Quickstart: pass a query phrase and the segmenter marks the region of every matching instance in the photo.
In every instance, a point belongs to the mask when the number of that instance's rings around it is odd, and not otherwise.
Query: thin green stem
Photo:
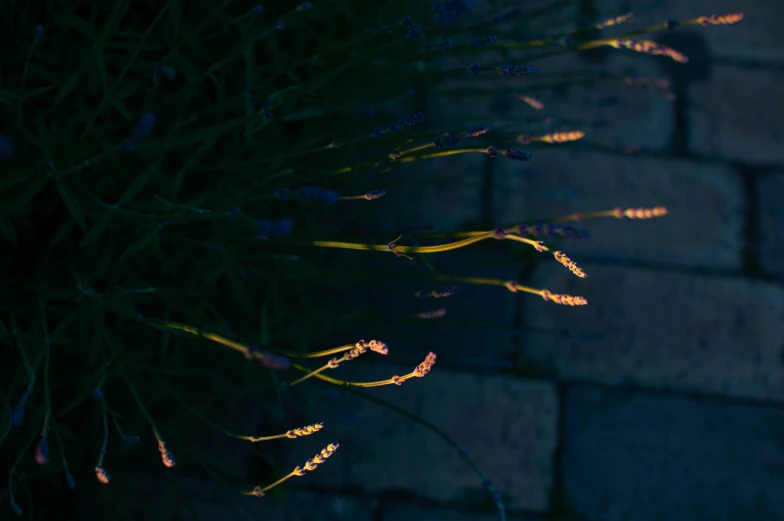
[[[148,422],[153,431],[155,437],[159,444],[164,443],[154,422],[144,406],[142,402],[135,389],[131,383],[124,370],[121,369],[122,375],[132,394],[134,399]]]

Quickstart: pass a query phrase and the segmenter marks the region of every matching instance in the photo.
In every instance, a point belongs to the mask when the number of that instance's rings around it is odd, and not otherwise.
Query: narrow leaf
[[[123,252],[119,258],[119,260],[123,260],[130,256],[135,254],[147,247],[156,237],[158,235],[159,231],[156,229],[146,235],[134,243],[130,246]]]
[[[60,226],[50,241],[50,245],[54,246],[58,244],[71,234],[76,224],[73,218],[67,218]]]
[[[108,210],[93,226],[84,236],[80,244],[80,248],[85,248],[90,243],[100,236],[106,228],[110,221],[113,213],[112,210]]]
[[[62,102],[71,92],[74,88],[79,78],[80,71],[76,71],[72,75],[63,86],[55,97],[54,100],[55,104]]]
[[[17,245],[18,239],[16,231],[12,223],[6,216],[0,215],[0,230],[5,236],[9,241],[12,245]]]
[[[83,231],[86,229],[86,224],[83,211],[77,200],[65,182],[58,179],[55,183],[58,191],[70,214]]]
[[[158,171],[162,162],[161,161],[157,161],[144,170],[134,182],[128,187],[123,195],[119,199],[118,204],[125,204],[141,192],[141,191],[149,182]]]

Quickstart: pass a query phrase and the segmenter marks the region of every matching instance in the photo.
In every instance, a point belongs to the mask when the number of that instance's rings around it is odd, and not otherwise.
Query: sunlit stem
[[[288,474],[278,480],[267,486],[263,488],[256,487],[253,490],[247,491],[240,492],[244,495],[261,496],[267,491],[281,484],[291,478],[297,475],[295,470]]]
[[[392,378],[385,380],[369,382],[352,382],[339,380],[319,373],[323,368],[315,371],[297,364],[292,364],[291,367],[304,372],[308,373],[307,377],[312,376],[320,380],[336,385],[351,387],[361,387],[365,388],[392,385],[412,378],[417,377],[416,372],[412,372],[397,379]]]
[[[410,246],[396,245],[392,247],[388,244],[377,245],[375,244],[355,243],[334,241],[313,241],[308,244],[319,247],[356,250],[377,251],[392,251],[398,253],[408,253],[429,254],[449,251],[461,248],[494,237],[493,232],[482,232],[482,233],[457,241],[441,245],[425,246]]]
[[[260,437],[241,435],[228,430],[216,424],[209,420],[182,400],[178,395],[170,391],[170,393],[174,399],[180,403],[186,410],[213,428],[230,437],[242,440],[249,441],[253,443],[257,442],[274,440],[276,439],[289,438],[288,432],[277,435]]]
[[[184,324],[167,321],[154,321],[147,324],[157,327],[162,327],[180,331],[215,342],[228,347],[247,356],[252,356],[257,359],[262,360],[264,356],[263,353],[256,352],[246,345],[229,339],[223,336],[203,330]],[[316,358],[330,355],[350,350],[354,348],[356,344],[350,344],[323,351],[311,353],[299,353],[273,347],[265,344],[264,347],[272,351],[294,358]]]
[[[122,375],[132,394],[136,402],[149,424],[153,432],[155,437],[159,444],[163,442],[159,432],[156,427],[154,422],[144,406],[144,405],[130,381],[124,371],[122,371]],[[106,416],[104,413],[104,421],[106,421]]]

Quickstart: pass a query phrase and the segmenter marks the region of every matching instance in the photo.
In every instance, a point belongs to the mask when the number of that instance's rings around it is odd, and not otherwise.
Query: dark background
[[[577,24],[587,16],[599,20],[633,11],[635,28],[667,20],[744,11],[745,21],[733,27],[691,27],[652,36],[691,57],[688,65],[612,49],[534,63],[539,71],[574,69],[601,70],[668,80],[677,99],[669,101],[643,88],[608,85],[543,93],[541,114],[514,98],[489,96],[465,101],[445,98],[432,87],[417,86],[412,108],[426,112],[430,123],[470,114],[480,123],[542,115],[571,119],[588,134],[583,144],[537,151],[533,162],[524,164],[468,154],[395,171],[386,197],[354,213],[340,209],[329,219],[350,220],[389,231],[391,241],[399,232],[425,224],[441,230],[474,229],[575,212],[627,207],[668,206],[669,216],[649,221],[604,219],[574,224],[592,234],[590,240],[558,243],[589,275],[579,280],[552,260],[533,265],[509,255],[503,243],[433,257],[438,268],[455,275],[499,278],[587,298],[587,307],[567,308],[497,287],[465,286],[453,298],[421,304],[448,309],[444,318],[419,328],[397,322],[367,331],[336,331],[336,335],[388,341],[402,366],[358,362],[336,371],[338,379],[371,380],[407,373],[431,350],[439,352],[439,362],[427,378],[371,391],[433,423],[454,437],[501,492],[511,521],[769,521],[784,520],[784,298],[779,227],[784,221],[779,197],[784,184],[784,31],[784,2],[777,0],[579,0],[562,17]],[[327,426],[315,436],[279,443],[293,469],[334,439],[341,443],[340,451],[318,470],[284,484],[281,495],[253,499],[226,492],[217,481],[183,478],[179,486],[193,499],[193,511],[206,520],[325,521],[489,521],[497,518],[481,481],[449,446],[422,426],[366,401],[312,381],[307,416],[320,418]],[[225,460],[226,470],[254,479],[245,451]],[[250,430],[268,431],[263,415],[251,405],[241,411]],[[365,252],[349,252],[346,262],[386,262],[398,260]],[[139,503],[159,501],[154,479]],[[197,434],[208,452],[221,438]],[[351,298],[378,299],[372,293]]]

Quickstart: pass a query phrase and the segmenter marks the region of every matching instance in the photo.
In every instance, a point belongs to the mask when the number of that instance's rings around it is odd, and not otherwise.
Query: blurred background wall
[[[587,0],[573,4],[575,22],[585,12],[602,19],[634,11],[635,27],[704,15],[744,12],[744,22],[732,27],[684,28],[654,37],[691,58],[687,65],[613,49],[536,64],[538,68],[594,68],[667,79],[678,98],[669,101],[643,89],[574,88],[542,98],[546,112],[579,120],[596,145],[540,152],[530,164],[472,157],[443,160],[403,174],[428,180],[424,188],[391,191],[383,200],[383,226],[392,232],[423,223],[454,229],[473,224],[500,224],[579,211],[667,205],[668,217],[644,222],[610,219],[579,223],[593,238],[563,246],[589,275],[581,281],[551,261],[531,269],[507,257],[450,257],[438,262],[465,268],[465,274],[492,276],[586,297],[591,305],[580,308],[552,307],[535,298],[479,286],[467,288],[449,302],[449,319],[463,329],[445,329],[441,338],[465,356],[440,364],[423,380],[373,392],[424,417],[452,435],[469,453],[504,496],[511,520],[648,521],[784,521],[784,303],[781,228],[784,221],[784,2],[777,0]],[[329,393],[332,433],[343,444],[342,452],[320,471],[287,483],[283,500],[240,498],[228,503],[209,484],[192,484],[202,519],[262,519],[272,521],[489,521],[496,518],[482,485],[455,452],[422,426],[352,397]],[[430,94],[424,111],[434,118],[465,111],[491,119],[500,114],[530,115],[533,109],[518,100],[487,99],[485,103],[447,103]],[[291,457],[295,465],[325,440],[302,439]],[[366,373],[393,374],[396,369],[372,364]],[[560,334],[541,334],[536,328],[557,329]]]

